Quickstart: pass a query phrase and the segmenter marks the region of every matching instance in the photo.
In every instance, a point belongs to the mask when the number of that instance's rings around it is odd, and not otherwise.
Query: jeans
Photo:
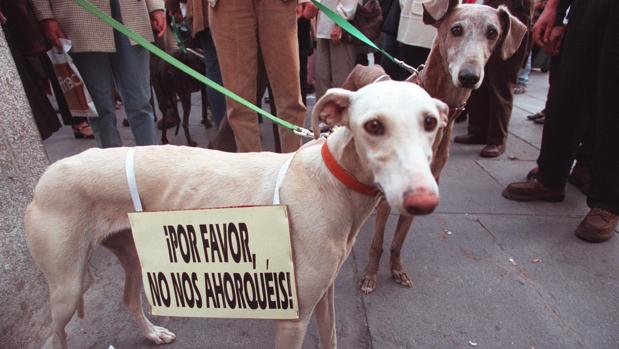
[[[206,71],[206,77],[221,85],[223,85],[216,49],[212,38],[210,30],[207,28],[199,34],[200,42],[202,46],[204,54],[204,59]],[[226,110],[226,103],[224,95],[207,86],[206,90],[209,103],[211,107],[214,124],[216,129],[219,128],[221,121],[225,116]]]
[[[529,75],[531,71],[532,63],[532,53],[529,53],[527,60],[526,66],[520,70],[517,81],[518,84],[525,85],[528,83],[529,79]]]
[[[116,52],[82,52],[72,54],[73,59],[95,104],[99,117],[93,117],[89,119],[98,146],[102,148],[123,146],[117,126],[113,89],[115,85],[122,98],[127,116],[135,141],[135,145],[156,145],[153,110],[149,101],[151,96],[149,62],[149,54],[147,50],[139,46],[132,46],[125,36],[115,31],[114,35],[116,47]],[[121,21],[120,9],[117,0],[111,0],[112,17]]]

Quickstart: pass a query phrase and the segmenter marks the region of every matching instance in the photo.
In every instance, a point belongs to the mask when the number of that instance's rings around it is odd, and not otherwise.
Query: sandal
[[[77,125],[73,125],[72,128],[73,128],[74,136],[77,139],[93,139],[95,138],[91,127],[88,123],[88,122],[85,121]]]

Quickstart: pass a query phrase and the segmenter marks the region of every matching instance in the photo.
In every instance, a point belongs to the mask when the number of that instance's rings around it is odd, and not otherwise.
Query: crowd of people
[[[585,193],[591,210],[576,230],[577,236],[591,242],[606,241],[612,237],[619,218],[619,147],[614,136],[619,129],[619,112],[612,98],[618,94],[613,78],[618,77],[619,2],[612,0],[463,0],[464,3],[482,3],[493,7],[504,6],[532,31],[511,59],[503,60],[498,53],[489,59],[481,87],[474,91],[467,105],[468,133],[454,137],[456,143],[485,145],[479,154],[484,157],[498,157],[505,152],[514,95],[526,92],[528,79],[534,57],[541,51],[551,59],[542,69],[549,69],[550,86],[545,109],[528,118],[545,125],[537,167],[527,175],[527,181],[510,184],[503,193],[507,199],[525,201],[562,201],[567,181],[578,185]],[[279,117],[296,125],[303,125],[306,117],[306,95],[314,88],[317,100],[330,88],[340,86],[356,64],[375,60],[395,80],[405,80],[409,74],[389,60],[346,38],[344,31],[308,0],[165,0],[126,1],[114,0],[96,0],[94,4],[150,41],[163,37],[172,44],[176,39],[169,27],[178,21],[186,23],[191,37],[203,52],[206,76],[256,105],[268,84],[271,99]],[[76,137],[95,138],[99,147],[122,146],[116,119],[117,100],[122,102],[137,146],[157,144],[150,78],[149,52],[95,18],[72,0],[0,0],[0,19],[6,17],[5,30],[43,138],[61,127],[46,95],[50,80],[65,124],[73,126]],[[423,0],[381,0],[382,18],[381,35],[374,40],[386,51],[415,68],[425,62],[436,34],[435,28],[423,24]],[[236,152],[262,151],[260,130],[255,113],[208,87],[206,91],[215,126]],[[61,47],[63,37],[72,41],[71,55],[95,104],[98,117],[86,119],[68,116],[45,52],[52,47]],[[358,9],[370,0],[321,0],[323,4],[347,20],[353,20]],[[280,128],[281,151],[292,152],[301,147],[301,137]],[[178,49],[178,45],[164,45],[166,49]]]

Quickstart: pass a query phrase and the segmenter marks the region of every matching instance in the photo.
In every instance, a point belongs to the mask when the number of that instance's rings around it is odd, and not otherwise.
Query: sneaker
[[[606,241],[612,238],[614,234],[619,220],[619,216],[606,210],[599,208],[592,208],[587,215],[579,225],[576,230],[575,235],[583,240],[594,243],[598,243]]]
[[[539,181],[537,177],[534,177],[524,182],[515,182],[508,185],[502,193],[503,197],[515,201],[538,201],[559,202],[564,200],[565,194],[565,188],[553,188],[545,185]]]
[[[516,94],[522,94],[526,93],[527,89],[527,88],[526,84],[518,83],[514,88],[513,93]]]

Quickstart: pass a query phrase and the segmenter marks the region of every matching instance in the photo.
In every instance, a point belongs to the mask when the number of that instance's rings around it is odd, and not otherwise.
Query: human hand
[[[60,27],[59,23],[54,19],[47,19],[40,22],[40,26],[43,33],[47,40],[54,46],[62,50],[63,46],[60,40],[62,38],[67,38],[63,32]]]
[[[563,38],[565,34],[565,26],[556,26],[552,28],[550,35],[549,40],[547,44],[543,46],[544,51],[549,55],[552,56],[559,54]]]
[[[335,24],[330,34],[331,40],[334,44],[340,44],[341,41],[340,41],[342,34],[342,30],[340,26],[336,25]]]
[[[150,13],[151,25],[152,28],[156,34],[156,38],[161,38],[165,32],[166,28],[166,19],[165,14],[163,10],[157,10]]]
[[[318,7],[317,7],[312,3],[307,3],[303,4],[303,10],[302,15],[304,18],[309,19],[316,17],[318,15],[319,11]]]
[[[556,6],[550,6],[550,3],[544,10],[535,24],[533,28],[533,39],[538,46],[544,47],[548,43],[552,29],[555,25],[556,19]]]

